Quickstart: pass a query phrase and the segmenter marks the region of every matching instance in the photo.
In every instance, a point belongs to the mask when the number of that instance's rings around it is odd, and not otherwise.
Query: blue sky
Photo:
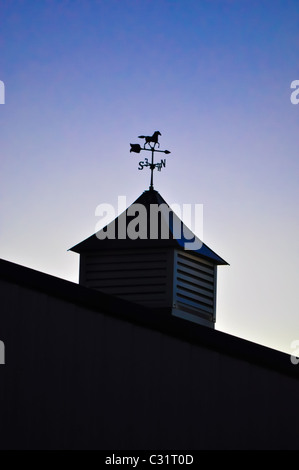
[[[298,143],[299,106],[290,103],[291,82],[299,78],[299,17],[298,0],[117,0],[41,0],[2,0],[0,6],[0,78],[5,84],[5,104],[0,106],[0,257],[74,282],[78,281],[78,256],[66,250],[94,232],[97,221],[95,210],[99,203],[117,204],[118,195],[125,195],[129,205],[149,186],[149,171],[137,171],[139,156],[129,152],[129,142],[138,142],[138,135],[160,130],[162,147],[171,150],[165,169],[155,175],[155,187],[168,203],[204,204],[204,242],[231,264],[227,267],[219,267],[218,286],[217,329],[287,352],[292,341],[299,338],[298,283]]]

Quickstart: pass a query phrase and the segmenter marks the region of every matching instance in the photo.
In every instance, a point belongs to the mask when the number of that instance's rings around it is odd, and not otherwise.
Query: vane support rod
[[[150,167],[151,173],[150,183],[149,190],[152,191],[154,190],[153,181],[153,172],[156,167],[160,172],[163,165],[164,168],[166,160],[161,160],[161,162],[154,164],[154,152],[168,154],[172,153],[168,150],[159,150],[155,148],[156,145],[160,146],[158,140],[158,136],[162,134],[156,130],[152,136],[148,136],[140,135],[139,138],[145,139],[145,142],[143,148],[138,144],[130,144],[131,147],[130,152],[139,153],[144,150],[147,151],[151,151],[152,155],[151,156],[151,163],[149,163],[147,158],[143,161],[139,162],[139,170],[141,170],[145,167]],[[148,144],[150,148],[145,148],[146,144]]]
[[[151,178],[149,190],[154,190],[153,183],[153,172],[155,167],[154,162],[154,148],[152,148],[152,158],[150,167],[151,171]]]

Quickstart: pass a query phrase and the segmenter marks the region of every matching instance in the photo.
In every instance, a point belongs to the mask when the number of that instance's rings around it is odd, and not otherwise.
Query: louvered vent
[[[135,249],[133,250],[127,250],[107,251],[98,253],[90,252],[85,255],[85,262],[81,272],[83,278],[79,281],[88,287],[96,289],[109,294],[151,307],[163,307],[169,305],[171,293],[171,283],[167,277],[167,263],[170,255],[167,251],[155,250]]]
[[[175,251],[174,270],[174,306],[177,311],[183,311],[187,312],[193,316],[201,318],[205,324],[209,323],[214,324],[215,320],[216,294],[216,266],[209,262],[201,258],[196,257],[190,254]],[[189,316],[185,315],[186,319]]]

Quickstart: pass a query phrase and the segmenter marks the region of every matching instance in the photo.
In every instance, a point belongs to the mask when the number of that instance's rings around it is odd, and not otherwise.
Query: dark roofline
[[[169,335],[196,345],[203,346],[238,359],[264,367],[299,379],[299,369],[291,363],[289,355],[285,353],[218,331],[170,315],[169,311],[163,309],[157,310],[152,310],[138,305],[86,287],[4,260],[0,258],[0,278],[18,285],[42,292],[78,305],[81,305],[96,312],[108,314],[124,321],[130,322]]]
[[[123,213],[118,216],[111,222],[100,230],[106,231],[108,227],[113,225],[113,230],[115,230],[116,238],[114,239],[105,238],[100,240],[95,233],[75,245],[68,250],[79,254],[89,252],[95,252],[109,249],[138,248],[145,248],[147,249],[159,247],[172,247],[180,250],[185,251],[184,244],[194,240],[200,243],[201,248],[194,250],[185,250],[196,256],[206,259],[216,265],[227,265],[229,264],[207,245],[204,243],[190,230],[186,226],[180,219],[156,190],[147,190],[142,193]],[[166,205],[169,209],[172,216],[166,223],[168,224],[169,237],[165,240],[159,235],[157,239],[151,239],[149,231],[151,221],[148,211],[147,229],[148,231],[146,239],[140,239],[132,240],[128,237],[122,239],[117,236],[118,230],[118,222],[133,204],[141,204],[147,209],[153,205]],[[177,238],[174,232],[174,219],[180,224],[180,229],[181,237]],[[127,224],[135,216],[126,216]],[[189,238],[186,238],[186,233],[189,233]]]

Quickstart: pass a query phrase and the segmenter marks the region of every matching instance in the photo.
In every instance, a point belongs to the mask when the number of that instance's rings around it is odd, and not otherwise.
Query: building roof
[[[130,322],[148,329],[158,331],[164,334],[175,337],[192,344],[202,346],[225,355],[282,373],[299,379],[299,368],[292,364],[289,355],[222,332],[205,327],[173,316],[163,309],[153,310],[74,283],[61,279],[0,259],[0,279],[35,291],[45,293],[51,297],[60,298],[67,302],[82,306],[99,314],[105,314],[126,322]]]
[[[90,251],[99,251],[109,249],[142,248],[170,247],[185,251],[188,244],[197,249],[192,249],[191,253],[204,258],[216,265],[225,265],[229,264],[204,243],[196,237],[178,217],[158,192],[154,190],[149,190],[143,192],[139,198],[111,223],[99,231],[102,233],[108,232],[109,234],[111,229],[115,230],[115,239],[108,238],[100,239],[94,234],[83,241],[69,249],[79,254]],[[133,240],[128,237],[128,227],[130,223],[136,216],[136,214],[132,215],[133,206],[138,204],[141,205],[146,209],[146,226],[143,230],[143,234],[144,238],[138,238]],[[152,233],[153,223],[153,219],[150,215],[154,205],[164,209],[158,221],[157,234],[157,238],[153,239]],[[125,238],[119,236],[120,231],[119,229],[120,225],[125,219]],[[163,230],[163,223],[167,228],[167,236]]]

